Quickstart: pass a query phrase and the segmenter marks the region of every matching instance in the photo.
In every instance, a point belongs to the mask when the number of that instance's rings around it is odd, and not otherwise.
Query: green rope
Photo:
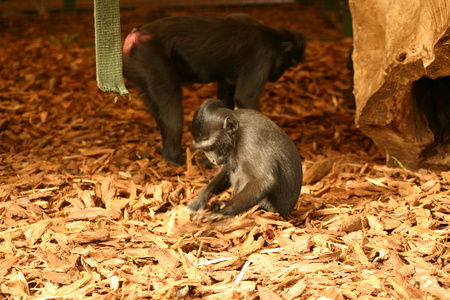
[[[94,0],[95,30],[96,57],[97,77],[98,88],[106,92],[112,92],[124,96],[130,96],[124,84],[122,68],[122,50],[120,24],[120,12],[118,0]]]

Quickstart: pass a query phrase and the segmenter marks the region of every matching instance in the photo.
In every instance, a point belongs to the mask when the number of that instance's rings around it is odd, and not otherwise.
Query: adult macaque
[[[163,147],[163,158],[167,161],[180,165],[185,164],[184,152],[181,146],[183,128],[182,83],[196,83],[218,82],[217,96],[230,108],[234,107],[259,109],[259,98],[267,81],[276,82],[289,67],[295,67],[303,57],[305,46],[304,36],[282,29],[277,29],[263,25],[244,14],[235,14],[224,17],[205,17],[189,16],[167,17],[145,25],[139,29],[132,31],[126,38],[123,49],[123,60],[124,74],[138,90],[148,110],[156,120],[162,135]]]
[[[279,213],[282,217],[287,218],[297,202],[300,194],[302,183],[302,168],[300,156],[292,140],[272,121],[257,111],[249,109],[230,110],[221,100],[210,100],[203,103],[195,114],[191,127],[195,148],[203,150],[207,158],[214,164],[222,166],[220,171],[200,193],[196,199],[188,206],[191,211],[196,211],[204,209],[211,196],[222,192],[232,186],[233,190],[232,197],[223,208],[218,208],[208,217],[213,219],[225,216],[233,216],[246,211],[258,204],[262,208],[269,211]]]

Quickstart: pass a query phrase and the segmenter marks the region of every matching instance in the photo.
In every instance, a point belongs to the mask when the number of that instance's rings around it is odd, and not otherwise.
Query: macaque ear
[[[223,127],[225,131],[232,134],[236,133],[239,127],[239,125],[238,121],[229,116],[227,116],[224,121]]]
[[[293,46],[292,42],[281,42],[281,44],[280,45],[282,50],[286,52],[289,52],[293,47]]]

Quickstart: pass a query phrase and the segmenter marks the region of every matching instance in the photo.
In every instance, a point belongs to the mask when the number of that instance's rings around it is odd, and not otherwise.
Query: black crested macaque
[[[177,16],[160,19],[132,31],[125,40],[123,50],[123,67],[125,77],[136,87],[148,110],[154,117],[162,134],[163,148],[162,158],[177,165],[185,164],[184,152],[181,146],[183,127],[182,83],[199,83],[218,82],[217,97],[230,108],[234,107],[259,109],[259,98],[267,81],[276,82],[289,67],[295,67],[303,58],[305,46],[304,36],[284,29],[278,29],[263,25],[244,14],[233,14],[225,17]]]
[[[297,202],[300,194],[302,183],[302,167],[300,155],[291,139],[271,120],[256,110],[248,109],[231,110],[222,102],[218,100],[208,100],[202,104],[195,114],[191,127],[194,148],[202,149],[208,159],[214,164],[221,166],[220,171],[200,193],[196,199],[188,206],[191,211],[203,210],[213,194],[221,193],[231,186],[233,187],[232,197],[223,208],[219,208],[210,215],[209,219],[216,219],[226,216],[233,216],[246,211],[258,204],[262,208],[269,211],[279,213],[282,217],[287,218]]]

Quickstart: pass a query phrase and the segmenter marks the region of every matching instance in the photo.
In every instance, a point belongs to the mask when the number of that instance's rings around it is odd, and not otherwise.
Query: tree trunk
[[[354,92],[356,104],[356,123],[360,130],[386,151],[388,164],[398,164],[414,169],[422,167],[450,170],[450,3],[446,0],[421,0],[371,1],[349,0],[353,20],[354,42],[353,58],[354,76]]]

